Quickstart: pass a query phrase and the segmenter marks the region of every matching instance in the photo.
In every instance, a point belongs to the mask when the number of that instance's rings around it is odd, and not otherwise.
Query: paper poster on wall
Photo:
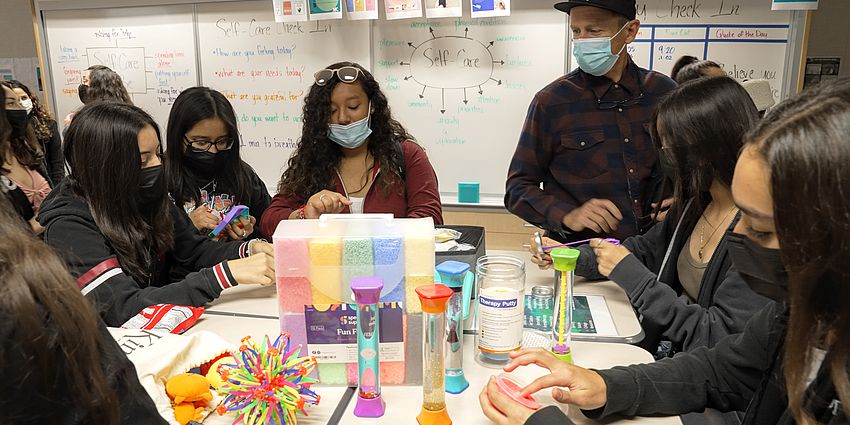
[[[379,19],[378,18],[377,0],[346,0],[346,6],[347,16],[349,20]]]
[[[471,0],[471,17],[476,18],[494,17],[503,16],[510,16],[510,0]]]
[[[273,4],[275,20],[276,23],[303,21],[308,21],[307,15],[306,0],[272,0]]]
[[[454,17],[458,17],[462,16],[462,9],[461,0],[425,0],[425,10],[427,18]]]
[[[422,16],[422,11],[421,0],[384,0],[386,16],[388,20],[402,19],[407,18],[417,18]]]
[[[818,6],[818,0],[773,0],[771,10],[817,10]]]
[[[838,79],[841,58],[837,57],[809,57],[806,61],[804,81],[804,89],[824,81],[828,81]]]
[[[309,0],[309,16],[310,20],[317,20],[340,19],[342,18],[342,11],[341,0]]]

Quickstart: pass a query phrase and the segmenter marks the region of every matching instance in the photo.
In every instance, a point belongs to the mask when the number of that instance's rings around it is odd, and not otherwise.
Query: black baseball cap
[[[554,4],[555,8],[561,11],[569,14],[571,9],[578,6],[590,6],[605,9],[626,17],[630,20],[634,20],[636,17],[636,0],[571,0]]]

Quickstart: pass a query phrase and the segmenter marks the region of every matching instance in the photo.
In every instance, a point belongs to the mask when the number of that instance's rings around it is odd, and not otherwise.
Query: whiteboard
[[[117,70],[124,76],[135,102],[150,111],[164,128],[172,100],[182,89],[202,83],[226,93],[239,117],[243,158],[255,168],[272,193],[301,133],[301,109],[314,72],[331,63],[349,59],[370,68],[388,97],[393,114],[424,147],[438,175],[443,202],[455,202],[458,181],[480,182],[482,203],[501,205],[509,163],[516,146],[530,102],[536,92],[574,67],[567,30],[568,16],[552,8],[553,0],[525,0],[513,3],[511,17],[470,19],[469,2],[462,2],[464,17],[454,18],[386,20],[383,10],[378,21],[333,20],[275,24],[270,0],[247,1],[171,0],[175,5],[161,5],[168,0],[112,0],[108,9],[95,7],[96,0],[43,0],[35,4],[41,8],[52,93],[60,117],[80,106],[76,92],[81,70],[103,58],[118,57]],[[771,81],[777,101],[794,92],[803,38],[801,13],[770,10],[771,0],[646,0],[637,2],[641,31],[629,50],[638,65],[668,74],[674,61],[683,54],[716,60],[736,79],[765,78]],[[121,67],[121,57],[131,57],[144,67]]]
[[[515,150],[531,99],[537,91],[563,74],[565,62],[565,15],[552,7],[552,0],[527,0],[514,3],[510,17],[477,19],[461,18],[381,22],[374,27],[374,74],[388,97],[394,115],[422,145],[437,173],[441,193],[448,199],[456,197],[458,182],[480,182],[481,198],[490,198],[501,204],[509,162]]]
[[[771,0],[701,0],[697,2],[682,0],[646,0],[638,3],[636,18],[642,22],[636,41],[628,46],[628,51],[639,66],[669,75],[676,60],[685,54],[718,62],[730,76],[740,81],[747,79],[766,79],[770,81],[776,103],[784,98],[783,83],[785,76],[786,58],[791,30],[792,14],[788,11],[771,11]],[[575,58],[570,54],[571,70],[576,67]]]
[[[151,114],[164,131],[171,104],[182,90],[197,85],[196,60],[194,38],[193,7],[189,5],[77,10],[52,10],[44,12],[46,40],[54,103],[60,126],[65,115],[83,106],[78,97],[77,88],[81,81],[82,71],[91,65],[100,64],[108,66],[120,75],[134,103]]]
[[[314,72],[336,62],[343,61],[357,62],[369,68],[369,22],[336,20],[275,24],[271,10],[271,2],[263,1],[202,4],[197,6],[201,78],[202,83],[224,93],[233,105],[237,115],[242,139],[240,147],[243,160],[253,166],[272,193],[276,191],[277,183],[301,133],[301,116],[304,98],[313,82]]]

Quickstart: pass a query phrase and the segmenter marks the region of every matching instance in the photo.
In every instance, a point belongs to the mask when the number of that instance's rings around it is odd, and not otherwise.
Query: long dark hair
[[[7,119],[6,114],[6,110],[5,93],[3,93],[4,98],[0,102],[0,165],[4,162],[3,154],[7,149],[7,144],[10,143],[11,130],[11,126]]]
[[[850,298],[850,223],[850,145],[846,140],[850,130],[850,78],[833,83],[824,83],[815,89],[784,102],[771,110],[749,138],[750,143],[765,160],[770,171],[770,188],[773,199],[774,220],[783,261],[789,276],[790,315],[783,359],[784,374],[790,407],[798,423],[815,422],[805,405],[807,378],[814,362],[812,349],[816,347],[827,351],[823,364],[828,370],[845,415],[850,417],[850,381],[848,377],[848,365],[850,361],[850,314],[847,303]]]
[[[0,373],[3,378],[3,401],[0,410],[0,423],[56,423],[66,416],[68,407],[85,411],[85,422],[104,425],[118,423],[119,411],[118,399],[109,382],[100,359],[105,348],[100,336],[104,335],[93,308],[82,295],[62,262],[52,250],[25,230],[25,224],[0,194],[0,270],[0,311],[2,335],[0,346]]]
[[[305,202],[311,195],[329,187],[332,183],[342,156],[342,148],[327,137],[331,94],[336,85],[342,83],[335,75],[325,87],[313,84],[305,100],[303,111],[303,131],[295,151],[288,161],[288,167],[283,173],[278,186],[278,192],[287,196],[300,197]],[[370,100],[372,109],[370,123],[372,133],[369,138],[368,149],[382,171],[376,179],[387,193],[395,182],[403,181],[404,158],[399,141],[414,139],[401,124],[393,118],[385,95],[381,92],[379,84],[370,73],[358,64],[350,62],[341,62],[330,65],[326,69],[338,69],[345,66],[353,66],[361,70],[356,81],[349,84],[359,84],[363,89]]]
[[[52,135],[52,131],[49,125],[56,121],[55,120],[49,110],[43,106],[40,101],[26,85],[17,80],[9,80],[8,83],[11,87],[23,90],[31,100],[33,104],[33,109],[31,117],[34,118],[33,129],[37,138],[41,140],[51,139]]]
[[[671,79],[680,84],[695,79],[706,76],[706,71],[710,68],[716,68],[722,70],[722,67],[716,62],[709,60],[701,60],[694,56],[684,55],[675,62],[670,74]]]
[[[181,203],[189,201],[200,202],[196,179],[202,176],[193,176],[183,162],[185,144],[184,135],[199,122],[211,118],[218,118],[224,123],[229,135],[234,141],[231,149],[217,152],[216,156],[224,156],[223,168],[215,171],[228,185],[238,202],[248,202],[251,198],[251,167],[241,160],[239,149],[240,141],[236,116],[232,106],[223,94],[207,87],[194,87],[183,91],[176,99],[170,111],[166,136],[168,154],[164,162],[169,191]]]
[[[44,155],[43,151],[34,131],[31,125],[27,124],[24,134],[19,136],[12,135],[6,136],[11,148],[11,154],[23,165],[31,169],[36,169],[41,166]],[[12,90],[14,87],[6,81],[1,81],[0,85]],[[4,161],[5,149],[0,150],[0,166]],[[2,92],[2,87],[0,87],[0,94],[2,94],[4,101],[4,109],[5,107],[5,93]]]
[[[141,162],[138,141],[139,132],[146,126],[154,127],[159,139],[159,129],[153,118],[141,109],[131,105],[109,102],[87,104],[75,116],[65,135],[64,155],[70,167],[69,179],[76,194],[85,199],[100,230],[117,253],[123,269],[138,281],[145,283],[155,254],[170,250],[173,245],[173,223],[170,210],[170,199],[164,194],[159,204],[143,210],[138,203],[140,187]],[[156,183],[163,187],[150,190],[161,190],[165,194],[165,179],[160,177]]]
[[[673,220],[679,220],[688,199],[694,198],[694,207],[689,214],[699,214],[707,204],[709,187],[715,179],[730,189],[737,157],[747,133],[754,127],[759,118],[758,112],[751,98],[740,84],[728,77],[710,77],[690,81],[675,88],[659,103],[654,114],[652,135],[657,147],[661,148],[661,140],[665,141],[667,148],[662,150],[661,155],[672,155],[676,176],[673,180],[674,203],[670,215]]]
[[[120,75],[108,67],[101,65],[92,65],[86,69],[90,71],[88,88],[86,92],[85,99],[85,104],[101,101],[121,102],[128,104],[133,104],[132,100],[126,88]]]

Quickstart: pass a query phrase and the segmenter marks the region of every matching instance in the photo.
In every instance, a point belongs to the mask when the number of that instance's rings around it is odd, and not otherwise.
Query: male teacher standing
[[[656,168],[657,153],[650,136],[650,127],[655,106],[660,98],[676,85],[665,75],[637,67],[625,48],[636,38],[640,23],[636,18],[635,0],[573,0],[554,4],[555,9],[568,13],[573,49],[579,68],[548,85],[536,94],[529,108],[527,118],[508,172],[505,201],[506,208],[514,214],[533,224],[543,227],[551,237],[565,242],[603,236],[621,239],[646,231],[651,225],[652,199],[662,175]]]

